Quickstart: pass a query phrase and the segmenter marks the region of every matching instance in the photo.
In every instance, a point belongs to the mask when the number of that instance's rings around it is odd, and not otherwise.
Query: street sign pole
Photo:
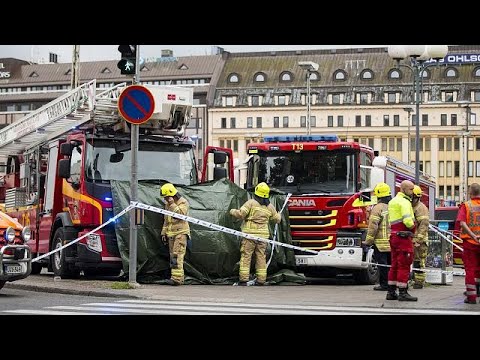
[[[131,201],[138,201],[138,165],[137,161],[138,155],[139,133],[139,124],[132,124],[131,129],[131,180],[130,184],[131,190]],[[135,210],[130,211],[130,232],[129,255],[129,284],[137,288],[138,284],[136,279],[137,273],[137,227],[135,219]],[[136,64],[135,75],[132,81],[133,85],[140,83],[139,74],[140,45],[137,45],[136,52]]]

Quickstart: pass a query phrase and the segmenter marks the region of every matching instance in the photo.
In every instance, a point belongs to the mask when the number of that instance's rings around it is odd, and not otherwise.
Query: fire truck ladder
[[[121,90],[127,86],[125,82],[104,91],[100,93],[96,96],[96,102],[94,112],[94,120],[97,125],[108,125],[117,124],[121,119],[119,115],[118,108],[118,99],[121,93]]]
[[[388,164],[392,165],[399,169],[407,172],[408,173],[415,173],[415,167],[410,165],[411,164],[406,164],[399,160],[387,155],[386,157],[387,163]],[[420,171],[420,176],[425,180],[429,181],[433,181],[431,176],[422,171]]]
[[[33,112],[21,118],[12,124],[0,130],[0,155],[7,155],[18,154],[28,149],[35,147],[42,142],[60,135],[69,129],[74,128],[90,120],[95,105],[96,97],[96,81],[95,79],[72,90]]]

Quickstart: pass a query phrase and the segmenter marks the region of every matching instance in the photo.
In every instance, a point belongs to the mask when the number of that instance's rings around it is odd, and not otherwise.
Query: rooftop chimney
[[[168,49],[165,49],[161,50],[161,56],[162,58],[169,57],[173,57],[173,50]]]

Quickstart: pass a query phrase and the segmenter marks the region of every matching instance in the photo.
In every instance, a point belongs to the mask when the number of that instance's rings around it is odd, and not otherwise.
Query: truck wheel
[[[6,282],[7,281],[0,281],[0,288],[1,290],[4,286]]]
[[[50,260],[54,276],[59,276],[66,279],[71,278],[79,278],[80,270],[71,270],[65,260],[65,253],[64,249],[59,251],[52,254]],[[64,233],[63,228],[58,228],[55,233],[52,244],[52,250],[60,248],[63,244],[64,237]]]
[[[31,274],[34,275],[40,274],[41,271],[43,267],[42,264],[41,264],[37,262],[33,262],[31,265]]]

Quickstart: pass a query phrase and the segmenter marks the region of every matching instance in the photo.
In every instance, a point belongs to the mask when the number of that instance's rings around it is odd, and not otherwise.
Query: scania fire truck
[[[367,263],[375,263],[372,249],[361,247],[368,228],[368,204],[372,204],[371,191],[378,182],[389,183],[394,197],[401,182],[406,179],[414,181],[415,168],[390,157],[375,157],[373,148],[354,142],[340,141],[336,135],[288,135],[284,136],[264,136],[264,143],[250,143],[247,148],[248,156],[246,189],[254,188],[259,182],[265,182],[274,188],[287,193],[292,193],[288,206],[292,240],[297,247],[318,251],[318,255],[296,250],[296,266],[305,273],[314,276],[335,276],[341,274],[352,274],[357,282],[366,284],[375,283],[378,277],[378,268]],[[433,214],[435,194],[435,183],[432,178],[422,173],[420,183],[425,195],[422,200],[429,206]]]
[[[31,228],[31,238],[28,243],[34,257],[49,252],[89,232],[114,216],[111,186],[111,180],[131,181],[131,138],[130,125],[119,116],[117,101],[126,84],[121,84],[96,95],[96,81],[92,80],[55,100],[0,131],[0,154],[8,157],[6,174],[3,185],[0,189],[0,201],[5,200],[7,213]],[[155,104],[154,113],[149,121],[139,126],[138,171],[138,180],[164,181],[186,185],[198,183],[199,179],[194,152],[195,142],[184,134],[190,117],[193,100],[193,89],[167,86],[146,86],[153,95]],[[45,266],[61,277],[77,277],[82,269],[85,274],[118,274],[122,265],[113,222],[109,225],[68,247],[32,264],[32,273],[37,274]],[[233,176],[233,162],[231,149],[223,149],[223,161],[229,161],[221,175],[228,176],[228,170]]]

